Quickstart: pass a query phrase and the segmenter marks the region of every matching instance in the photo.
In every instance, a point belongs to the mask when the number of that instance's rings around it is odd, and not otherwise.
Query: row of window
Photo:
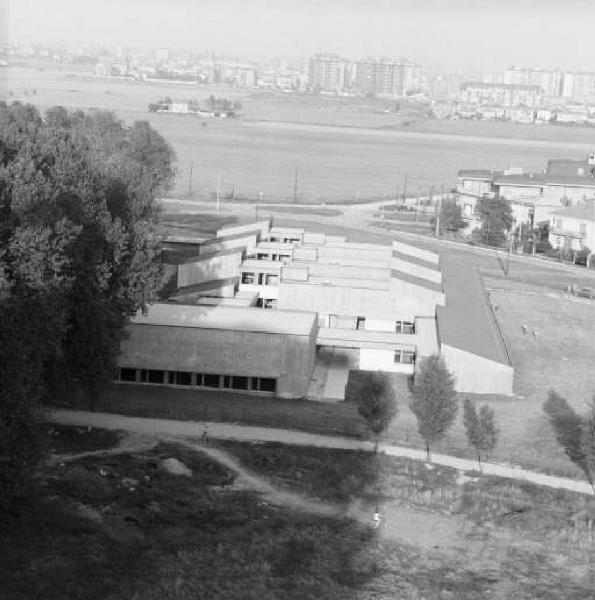
[[[277,300],[275,299],[258,298],[256,302],[256,307],[262,308],[271,309],[277,308]]]
[[[414,350],[395,350],[394,355],[394,363],[411,364],[415,364],[416,355]]]
[[[264,253],[260,252],[256,254],[256,260],[268,260],[285,262],[290,259],[290,255],[286,254]]]
[[[160,385],[169,385],[190,386],[217,389],[229,389],[269,393],[276,393],[277,387],[277,380],[273,378],[267,378],[192,372],[182,371],[171,371],[147,369],[120,368],[117,380],[121,382],[142,383]]]
[[[299,237],[280,237],[270,236],[267,241],[271,242],[288,243],[297,243],[301,242],[301,238]]]
[[[404,334],[415,334],[415,327],[414,322],[404,321],[395,321],[395,333]],[[356,319],[356,330],[366,330],[366,318],[359,315]],[[337,328],[339,320],[337,315],[329,315],[328,320],[328,326],[332,328]],[[321,320],[321,326],[326,326],[325,320]]]
[[[277,274],[266,273],[242,272],[241,283],[244,284],[250,284],[259,285],[274,286],[278,286],[279,280],[279,275]]]

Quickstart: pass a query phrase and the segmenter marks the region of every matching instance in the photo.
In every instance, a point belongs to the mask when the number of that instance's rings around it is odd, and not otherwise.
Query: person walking
[[[202,435],[202,442],[204,445],[208,445],[209,439],[209,424],[207,421],[204,426],[203,432]]]
[[[379,507],[377,506],[376,505],[375,511],[373,515],[372,522],[372,526],[375,530],[376,529],[380,526],[382,519],[379,511]]]

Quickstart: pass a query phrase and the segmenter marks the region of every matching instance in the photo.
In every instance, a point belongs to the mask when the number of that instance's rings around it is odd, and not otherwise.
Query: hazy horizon
[[[38,0],[0,0],[0,35],[15,43],[54,43],[183,49],[206,50],[248,58],[309,56],[317,52],[333,52],[352,58],[367,56],[407,57],[427,67],[469,71],[497,71],[514,64],[551,68],[595,70],[595,45],[591,44],[592,26],[595,21],[595,4],[584,0],[569,0],[564,4],[551,0],[544,0],[538,4],[529,0],[422,0],[372,0],[365,4],[352,0],[255,0],[251,3],[229,0],[222,4],[213,0],[171,0],[167,3],[150,0],[55,0],[51,3]]]

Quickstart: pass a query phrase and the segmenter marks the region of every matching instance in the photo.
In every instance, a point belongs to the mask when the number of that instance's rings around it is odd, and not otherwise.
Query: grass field
[[[294,169],[298,169],[298,195],[300,202],[347,202],[368,199],[392,198],[401,191],[407,175],[409,194],[426,193],[431,185],[455,185],[457,171],[462,168],[503,168],[509,165],[522,166],[527,169],[543,169],[549,157],[581,157],[592,149],[593,129],[545,127],[532,128],[504,123],[466,123],[413,119],[383,112],[384,103],[291,96],[207,86],[198,88],[102,79],[63,71],[10,68],[5,71],[6,82],[3,97],[31,102],[43,108],[58,104],[70,107],[110,109],[127,121],[146,119],[173,145],[178,157],[178,175],[173,194],[186,195],[191,190],[194,198],[211,199],[220,181],[222,194],[259,199],[261,191],[265,200],[287,201],[293,198]],[[148,113],[147,104],[166,94],[181,99],[206,98],[210,93],[241,100],[245,116],[235,120],[202,122],[193,116]]]
[[[595,513],[592,499],[493,479],[462,479],[450,469],[427,470],[423,463],[346,452],[273,445],[242,445],[229,442],[211,451],[232,453],[255,474],[250,478],[238,477],[234,471],[198,451],[170,442],[115,454],[59,461],[41,466],[36,476],[37,488],[15,506],[9,518],[0,522],[0,596],[5,600],[22,600],[31,598],[85,600],[100,598],[131,600],[366,600],[370,599],[455,600],[512,599],[583,600],[593,596],[593,539],[591,526]],[[160,460],[175,457],[193,470],[190,477],[174,477],[159,468]],[[375,531],[368,524],[377,501],[384,521]],[[82,434],[68,434],[74,440],[79,435],[81,444],[69,443],[70,453],[82,452],[88,445]],[[269,492],[256,491],[257,480]]]

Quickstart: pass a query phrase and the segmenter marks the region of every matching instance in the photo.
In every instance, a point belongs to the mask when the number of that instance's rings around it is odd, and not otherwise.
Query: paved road
[[[184,437],[201,437],[205,423],[159,419],[155,419],[123,416],[115,414],[79,411],[57,410],[52,413],[50,418],[55,422],[68,425],[89,426],[108,429],[125,430],[141,433]],[[356,450],[371,452],[374,446],[372,442],[279,429],[220,423],[209,423],[209,431],[212,438],[246,441],[276,442],[295,445]],[[491,475],[525,481],[552,488],[563,489],[589,495],[594,493],[588,482],[567,478],[552,476],[510,465],[491,463],[483,463],[483,473]],[[432,463],[454,468],[463,471],[477,470],[477,463],[471,460],[440,454],[432,454]],[[395,445],[381,445],[381,451],[387,455],[426,461],[425,451]]]

